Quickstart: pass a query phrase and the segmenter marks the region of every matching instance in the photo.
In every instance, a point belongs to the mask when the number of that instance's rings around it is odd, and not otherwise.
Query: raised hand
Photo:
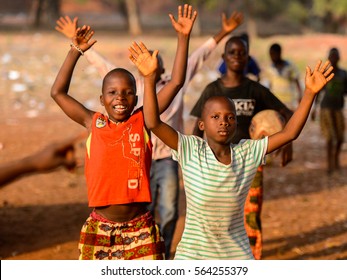
[[[225,13],[222,14],[222,29],[225,33],[229,33],[236,29],[236,28],[242,24],[243,20],[243,14],[239,12],[234,11],[229,18],[227,18]]]
[[[73,44],[81,49],[83,52],[87,50],[91,47],[96,43],[96,40],[91,40],[92,36],[94,35],[94,31],[88,26],[84,25],[83,27],[77,29],[73,38],[72,39]]]
[[[334,76],[334,73],[332,73],[333,67],[331,66],[329,61],[326,61],[322,67],[322,62],[323,61],[319,60],[316,65],[313,72],[309,66],[306,67],[306,72],[305,83],[306,89],[311,91],[311,92],[315,94],[319,92]]]
[[[153,51],[152,55],[150,52],[144,44],[144,43],[140,42],[140,43],[133,42],[131,46],[128,49],[130,53],[129,56],[130,60],[136,65],[141,75],[145,77],[150,75],[156,72],[158,65],[157,57],[158,53],[158,50]]]
[[[78,23],[78,17],[75,17],[72,21],[71,18],[68,16],[64,16],[66,17],[60,17],[56,22],[57,26],[55,28],[57,31],[61,33],[67,37],[71,39],[73,38],[76,32],[77,27]]]
[[[197,16],[197,11],[193,12],[192,7],[191,5],[185,4],[182,12],[182,6],[178,6],[178,15],[177,22],[175,19],[173,15],[169,14],[170,19],[173,26],[176,31],[176,32],[180,33],[184,35],[189,35],[192,29],[194,23]]]

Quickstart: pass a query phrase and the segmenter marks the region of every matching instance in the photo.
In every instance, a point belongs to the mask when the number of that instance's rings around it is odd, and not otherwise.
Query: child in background
[[[155,67],[150,73],[141,71],[145,79],[144,114],[146,126],[166,144],[172,148],[174,157],[178,160],[182,169],[187,202],[187,211],[184,231],[176,252],[175,259],[253,259],[252,253],[244,225],[244,204],[253,178],[256,173],[258,166],[265,162],[265,155],[296,139],[303,128],[316,95],[334,75],[328,61],[322,66],[319,60],[313,71],[307,65],[305,82],[306,86],[304,95],[299,106],[282,131],[260,140],[245,139],[234,145],[231,141],[237,127],[237,120],[235,104],[232,100],[225,96],[211,95],[203,105],[199,128],[205,132],[206,140],[196,136],[183,135],[161,121],[155,90]],[[133,61],[137,66],[139,62],[133,53]]]
[[[103,80],[102,91],[100,102],[105,108],[107,115],[89,110],[68,94],[72,74],[79,57],[97,41],[91,40],[94,33],[88,25],[77,29],[69,52],[62,66],[52,87],[51,96],[70,118],[85,127],[90,134],[86,144],[86,178],[88,190],[89,207],[94,209],[82,228],[79,243],[80,259],[164,259],[164,244],[157,225],[147,207],[151,200],[149,181],[152,147],[148,131],[144,123],[142,107],[134,111],[137,101],[135,76],[123,68],[117,68],[109,72]],[[173,26],[177,33],[178,43],[171,79],[165,86],[158,95],[161,113],[165,110],[184,83],[190,33],[197,14],[190,5],[178,6],[178,17],[177,22],[173,15],[169,15]],[[143,71],[147,68],[151,68],[151,61],[142,58],[138,65]],[[137,49],[145,49],[145,45],[133,43],[132,48]]]
[[[283,59],[282,54],[282,49],[281,44],[275,43],[270,46],[269,50],[269,54],[271,59],[272,64],[268,66],[265,70],[264,77],[269,88],[287,107],[291,109],[295,109],[298,105],[301,99],[302,95],[302,91],[299,79],[300,74],[298,70],[293,63],[287,60]]]
[[[320,102],[320,124],[322,133],[326,141],[327,174],[330,175],[334,172],[340,170],[340,164],[339,159],[344,138],[345,126],[345,122],[343,113],[344,103],[344,97],[347,93],[347,71],[339,67],[338,64],[341,57],[337,48],[331,48],[329,52],[328,58],[333,68],[334,77],[330,83],[322,90],[323,97]],[[312,113],[312,119],[315,120],[315,108]],[[320,97],[315,100],[318,101]]]
[[[245,71],[245,75],[251,79],[256,81],[258,82],[260,81],[260,77],[261,69],[256,60],[253,56],[249,55],[248,58],[248,62]],[[225,62],[222,58],[222,61],[218,68],[219,73],[222,75],[226,74],[227,70],[227,67]],[[241,35],[240,33],[240,38],[244,40],[250,50],[250,46],[249,37],[247,33],[242,33]]]

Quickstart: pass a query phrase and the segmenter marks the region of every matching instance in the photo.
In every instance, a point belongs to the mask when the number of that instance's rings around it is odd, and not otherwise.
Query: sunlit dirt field
[[[264,259],[280,260],[287,259],[347,259],[347,145],[343,147],[341,172],[328,177],[326,173],[324,142],[321,138],[318,122],[309,121],[300,137],[294,144],[294,161],[284,168],[279,167],[276,160],[265,168],[265,187],[263,211]],[[24,32],[0,33],[0,162],[21,158],[39,149],[54,140],[59,140],[81,133],[83,129],[66,117],[50,98],[50,88],[69,48],[69,41],[55,31],[38,33]],[[79,231],[90,210],[87,206],[86,188],[83,173],[83,166],[73,174],[60,169],[52,173],[33,176],[21,179],[0,189],[0,259],[40,259],[45,260],[76,259]],[[347,37],[320,34],[300,36],[281,36],[251,40],[251,52],[263,68],[269,63],[268,48],[275,40],[283,45],[283,55],[297,64],[304,79],[304,68],[305,64],[314,65],[317,59],[325,59],[330,47],[335,46],[341,49],[341,66],[347,68]],[[96,70],[87,64],[86,59],[82,56],[75,70],[70,92],[87,106],[96,110],[102,110],[99,103],[101,80]],[[98,41],[94,48],[118,66],[124,67],[134,71],[134,67],[127,58],[127,47],[134,39],[125,35],[100,32],[94,35]],[[218,75],[214,72],[222,51],[222,44],[206,63],[191,85],[190,89],[185,98],[186,104],[186,132],[190,134],[192,121],[188,113],[204,86]],[[147,35],[135,39],[143,41],[152,49],[159,49],[165,61],[167,71],[170,72],[177,42],[174,37],[153,36]],[[174,252],[184,225],[185,206],[183,189],[181,188],[180,217],[172,250]],[[209,37],[191,37],[191,52]],[[76,146],[79,158],[83,161],[84,154],[83,141]]]

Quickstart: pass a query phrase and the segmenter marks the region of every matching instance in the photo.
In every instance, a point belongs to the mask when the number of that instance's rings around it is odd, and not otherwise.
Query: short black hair
[[[273,51],[277,53],[281,53],[281,51],[282,49],[280,44],[276,43],[272,44],[270,47],[270,51]]]
[[[339,56],[339,51],[336,47],[332,47],[334,48],[331,48],[329,52],[329,56],[333,54],[337,55],[338,59],[340,55]]]
[[[116,73],[121,73],[126,75],[129,76],[130,79],[134,85],[135,92],[136,94],[136,80],[132,73],[129,71],[123,68],[114,68],[106,74],[103,80],[102,85],[102,90],[103,92],[105,82],[109,76],[110,76]]]
[[[224,51],[226,51],[230,44],[234,42],[240,42],[244,44],[247,54],[249,51],[249,49],[247,41],[241,36],[232,36],[232,37],[228,39],[229,40],[225,43],[225,47]]]
[[[232,103],[235,108],[235,104],[233,100],[234,99],[232,99],[225,95],[217,95],[213,94],[213,95],[208,96],[204,101],[201,106],[201,117],[202,115],[202,114],[205,108],[208,101],[215,98],[222,98],[220,97],[224,98]]]

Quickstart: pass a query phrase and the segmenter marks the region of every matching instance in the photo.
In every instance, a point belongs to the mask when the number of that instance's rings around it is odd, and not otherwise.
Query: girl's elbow
[[[291,133],[293,134],[289,134],[288,137],[288,143],[295,141],[299,136],[301,134],[297,133]]]
[[[58,95],[59,95],[59,91],[58,90],[52,89],[50,93],[51,98],[53,98],[55,100]]]
[[[183,86],[185,82],[184,78],[183,80],[181,79],[176,79],[172,81],[173,88],[178,92]]]
[[[154,130],[160,125],[160,123],[156,121],[147,121],[146,124],[146,126],[148,129],[153,131]]]
[[[146,122],[146,125],[147,129],[151,130],[155,129],[156,126],[154,124]]]
[[[282,131],[283,135],[285,135],[286,142],[291,142],[295,140],[299,137],[300,133],[300,131],[296,129],[290,129],[290,128],[286,126]]]
[[[176,86],[177,90],[180,90],[183,86],[185,82],[185,80],[180,80],[182,81],[177,82]]]

